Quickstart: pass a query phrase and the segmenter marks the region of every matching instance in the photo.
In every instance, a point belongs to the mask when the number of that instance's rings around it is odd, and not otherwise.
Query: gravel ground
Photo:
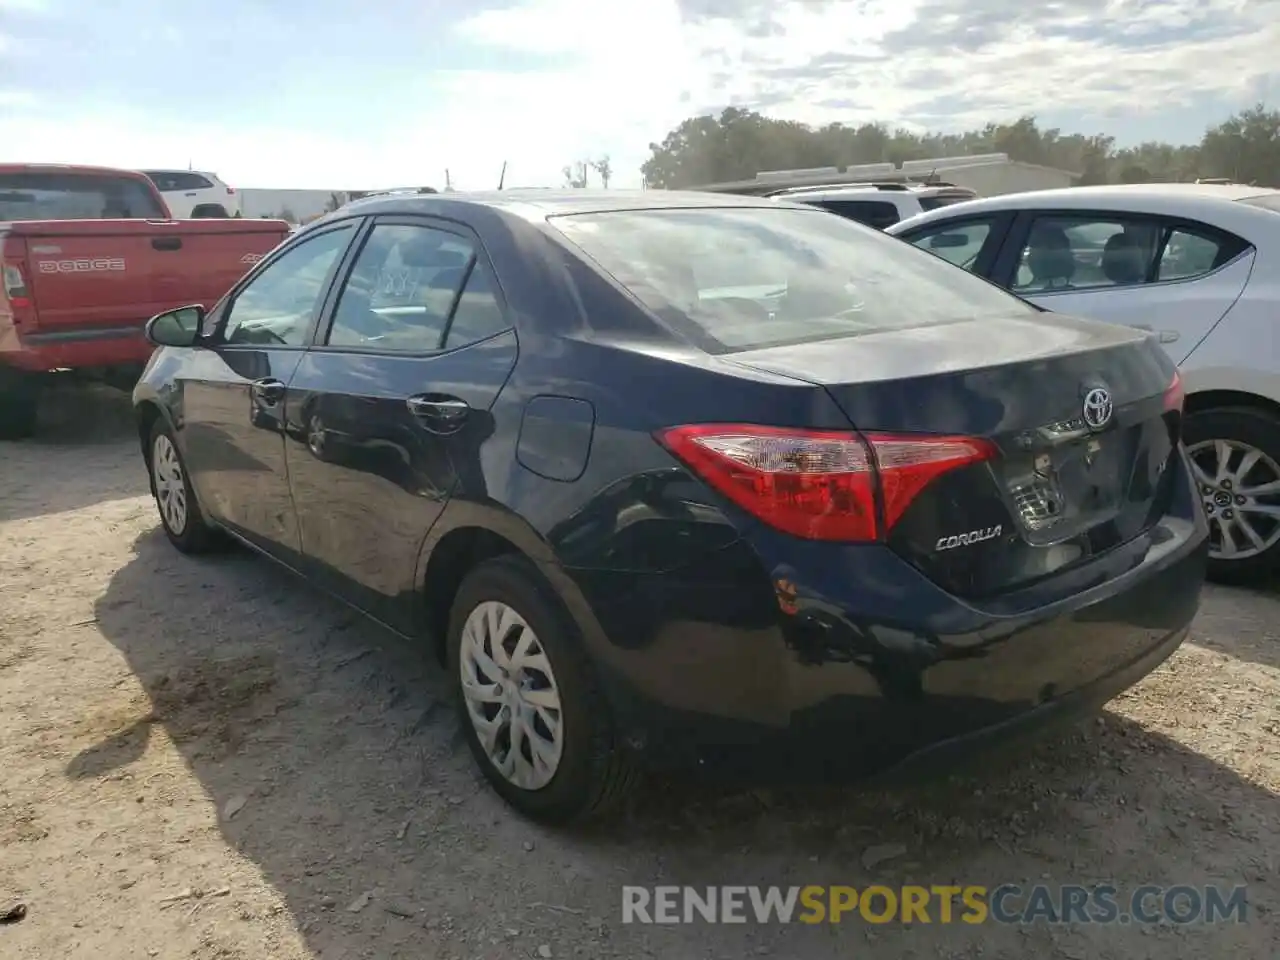
[[[0,900],[27,904],[26,918],[0,928],[0,956],[17,960],[173,958],[551,958],[873,957],[1262,958],[1280,955],[1280,895],[1280,600],[1275,593],[1209,589],[1192,641],[1151,677],[1076,731],[993,763],[984,775],[898,792],[723,792],[681,783],[649,783],[619,819],[584,833],[548,831],[515,818],[476,778],[435,669],[415,650],[246,552],[195,560],[176,555],[158,529],[123,397],[78,389],[61,395],[38,441],[0,445],[0,876]],[[619,921],[622,884],[1090,883],[1250,885],[1246,924],[1129,926],[866,925],[623,926]],[[892,857],[868,869],[868,848]]]

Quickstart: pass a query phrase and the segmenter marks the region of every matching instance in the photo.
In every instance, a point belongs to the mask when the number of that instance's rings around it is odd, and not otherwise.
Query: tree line
[[[1178,145],[1156,141],[1120,148],[1111,134],[1065,133],[1058,128],[1042,129],[1033,115],[960,133],[918,133],[877,123],[850,125],[835,123],[820,127],[766,117],[751,110],[729,107],[719,114],[687,118],[660,143],[650,143],[650,156],[641,169],[647,187],[675,189],[754,177],[759,171],[827,167],[1005,152],[1012,160],[1054,167],[1080,174],[1079,184],[1162,182],[1217,178],[1261,186],[1280,186],[1280,111],[1259,103],[1206,130],[1199,143]],[[588,163],[565,168],[566,186],[586,186]]]

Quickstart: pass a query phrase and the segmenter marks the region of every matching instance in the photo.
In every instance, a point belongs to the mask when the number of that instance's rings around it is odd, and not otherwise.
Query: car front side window
[[[960,223],[952,221],[915,232],[905,239],[913,245],[929,252],[952,264],[973,272],[979,256],[991,233],[993,220],[988,218]]]
[[[311,323],[324,298],[333,271],[350,242],[355,228],[347,225],[308,238],[277,257],[239,291],[230,306],[224,321],[221,342],[232,345],[242,344],[298,346],[305,345]]]

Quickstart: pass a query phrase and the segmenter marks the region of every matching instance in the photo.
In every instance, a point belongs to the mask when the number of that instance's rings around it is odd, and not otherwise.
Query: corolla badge
[[[1111,420],[1114,410],[1113,400],[1109,391],[1103,387],[1092,387],[1085,393],[1082,405],[1082,416],[1085,423],[1091,430],[1099,430],[1105,427]]]

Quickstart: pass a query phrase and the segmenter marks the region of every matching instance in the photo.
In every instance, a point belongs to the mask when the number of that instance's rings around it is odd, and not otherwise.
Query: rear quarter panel
[[[1219,321],[1190,351],[1181,365],[1187,395],[1213,390],[1226,390],[1249,393],[1280,404],[1280,341],[1275,334],[1280,315],[1280,258],[1267,249],[1260,249],[1248,283],[1239,297]]]

